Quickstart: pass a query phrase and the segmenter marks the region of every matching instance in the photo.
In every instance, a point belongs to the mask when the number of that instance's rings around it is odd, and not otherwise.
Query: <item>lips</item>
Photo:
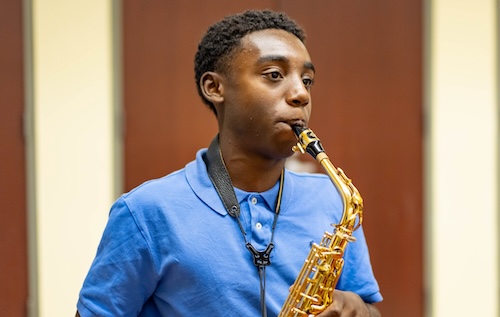
[[[301,119],[293,119],[284,121],[286,124],[290,125],[290,127],[298,126],[301,127],[305,127],[306,125],[306,124],[305,120]]]

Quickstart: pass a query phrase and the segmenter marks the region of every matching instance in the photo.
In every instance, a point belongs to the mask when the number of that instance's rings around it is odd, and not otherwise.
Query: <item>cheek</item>
[[[312,113],[312,106],[310,105],[309,104],[306,108],[306,112],[308,116],[308,120],[309,119]]]
[[[311,104],[307,105],[307,106],[303,108],[304,118],[305,116],[306,121],[309,121],[311,116],[312,110]]]
[[[255,91],[255,94],[247,97],[250,102],[247,103],[247,107],[246,112],[253,117],[254,120],[263,120],[271,114],[274,110],[273,106],[274,102],[269,96],[265,96]]]

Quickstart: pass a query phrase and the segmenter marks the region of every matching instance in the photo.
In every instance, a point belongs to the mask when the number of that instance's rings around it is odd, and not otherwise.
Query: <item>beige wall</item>
[[[498,58],[497,39],[498,33],[496,0],[436,0],[429,2],[428,75],[426,84],[428,91],[429,134],[427,138],[428,216],[428,255],[432,304],[429,308],[432,317],[471,316],[494,317],[499,315],[498,272],[498,155],[499,151],[498,126]]]
[[[107,212],[113,200],[113,159],[112,40],[111,1],[101,0],[32,0],[33,50],[33,97],[35,136],[36,197],[37,229],[39,316],[74,316],[80,286],[93,258],[107,218]]]

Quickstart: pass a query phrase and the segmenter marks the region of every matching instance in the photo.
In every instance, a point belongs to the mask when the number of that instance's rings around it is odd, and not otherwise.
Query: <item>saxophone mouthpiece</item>
[[[292,126],[291,124],[291,127],[293,131],[296,135],[298,137],[303,131],[307,129],[305,126],[297,124],[293,124]]]
[[[318,154],[324,152],[324,150],[319,140],[312,130],[307,127],[303,125],[297,124],[290,125],[291,126],[298,139],[298,144],[291,149],[295,152],[298,150],[302,153],[308,152],[315,160]]]

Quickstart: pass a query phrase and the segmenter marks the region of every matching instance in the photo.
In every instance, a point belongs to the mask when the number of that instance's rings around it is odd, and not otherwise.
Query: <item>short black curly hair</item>
[[[299,25],[284,13],[267,10],[249,10],[238,14],[227,16],[222,20],[210,26],[200,42],[194,59],[195,81],[198,92],[204,103],[208,105],[212,111],[216,114],[215,106],[203,96],[200,86],[200,80],[202,75],[208,71],[224,71],[225,64],[224,61],[233,54],[240,44],[240,40],[246,35],[256,31],[268,29],[281,29],[293,34],[303,42],[305,42],[305,32]]]

